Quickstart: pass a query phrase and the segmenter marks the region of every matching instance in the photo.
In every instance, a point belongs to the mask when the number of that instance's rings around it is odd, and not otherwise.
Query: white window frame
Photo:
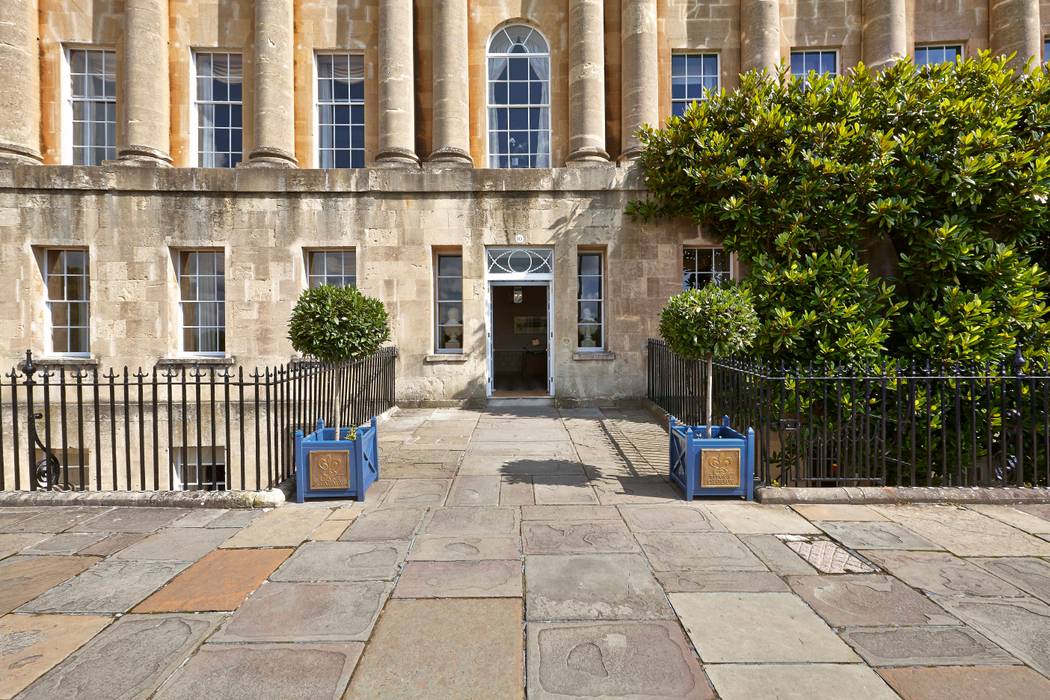
[[[676,49],[671,51],[671,93],[670,114],[674,115],[674,107],[676,103],[683,103],[688,107],[693,102],[698,101],[690,98],[680,99],[673,98],[673,83],[674,77],[673,68],[674,58],[678,56],[691,57],[695,56],[704,57],[714,57],[716,66],[716,85],[713,91],[716,92],[720,91],[722,86],[721,79],[721,56],[719,51],[715,51],[704,49]],[[707,95],[712,90],[704,90],[699,101],[707,99]],[[701,80],[705,76],[701,75]]]
[[[792,47],[789,53],[788,62],[789,75],[804,80],[808,76],[808,72],[801,75],[797,75],[791,72],[791,60],[796,53],[804,54],[817,53],[821,54],[832,53],[835,57],[835,71],[831,73],[820,73],[820,75],[829,75],[833,77],[837,77],[841,75],[841,57],[839,48],[813,47]]]
[[[336,275],[342,277],[353,276],[353,287],[357,289],[358,271],[358,259],[356,247],[344,247],[342,248],[309,248],[305,250],[305,260],[306,288],[313,288],[312,280],[315,278],[328,279],[327,269],[322,275],[316,275],[312,274],[312,261],[314,255],[343,254],[353,254],[353,271],[352,275]],[[318,286],[325,284],[330,284],[326,281],[322,281]]]
[[[200,168],[200,159],[198,129],[199,121],[197,99],[197,60],[198,54],[235,54],[241,57],[242,82],[241,87],[242,92],[241,101],[242,119],[241,134],[242,138],[241,151],[241,159],[238,164],[246,162],[245,141],[246,132],[245,123],[245,92],[244,55],[242,51],[236,50],[229,50],[217,47],[200,47],[191,49],[189,67],[190,72],[189,83],[189,136],[188,140],[191,163],[189,167]]]
[[[72,90],[71,51],[77,50],[90,51],[103,51],[113,53],[115,65],[117,60],[116,49],[103,45],[70,43],[62,45],[60,68],[60,155],[61,163],[65,165],[72,165],[74,161],[73,154],[74,133],[72,104],[74,100]],[[116,111],[119,99],[119,81],[115,71],[114,75],[115,85],[115,93],[113,101]],[[115,128],[119,128],[120,119],[119,114],[115,114]],[[114,146],[115,152],[119,144],[115,142]],[[120,136],[116,134],[118,142]]]
[[[485,162],[487,167],[498,169],[548,169],[554,167],[552,156],[553,127],[551,103],[552,84],[551,43],[540,30],[530,25],[518,22],[499,26],[491,34],[486,45],[485,64],[485,94],[486,98],[485,121]],[[507,168],[502,168],[498,165],[492,165],[492,130],[490,126],[490,110],[494,108],[505,108],[545,109],[547,114],[547,146],[546,151],[547,163],[545,167],[512,168],[509,164],[509,152]],[[493,58],[521,58],[524,57],[547,57],[547,102],[540,104],[514,104],[509,101],[509,85],[508,89],[508,103],[500,105],[492,105],[490,97],[490,83],[492,82],[489,61]],[[492,42],[497,34],[513,27],[525,27],[536,33],[546,45],[546,52],[541,54],[537,53],[492,53],[491,48]],[[530,152],[530,156],[540,156],[541,152]],[[510,130],[508,117],[508,135]],[[531,125],[527,131],[532,132]],[[497,158],[501,155],[497,153]]]
[[[174,250],[174,260],[176,268],[176,290],[178,297],[178,346],[180,355],[191,357],[227,357],[225,333],[228,327],[226,320],[225,274],[226,268],[224,250],[211,248],[183,248]],[[182,256],[186,253],[210,253],[218,255],[223,259],[223,272],[224,292],[222,302],[222,327],[224,338],[222,351],[188,351],[185,347],[185,326],[184,304],[189,303],[201,303],[197,300],[185,301],[182,297],[182,280],[183,276],[182,263]],[[205,326],[193,326],[197,328],[205,328]]]
[[[679,256],[683,278],[681,282],[683,291],[691,288],[685,284],[684,275],[684,259],[686,251],[690,250],[710,252],[709,251],[721,250],[727,258],[729,281],[735,281],[737,278],[737,267],[735,254],[725,251],[724,246],[714,245],[701,245],[684,245]],[[714,275],[713,271],[709,276],[713,282]],[[691,274],[698,274],[703,275],[706,273],[697,273],[695,272]]]
[[[605,352],[607,343],[606,308],[606,284],[607,280],[606,269],[606,255],[604,250],[588,249],[579,249],[577,253],[577,293],[576,352]],[[581,325],[595,325],[595,322],[585,324],[580,317],[579,305],[586,302],[597,302],[599,306],[599,317],[596,322],[599,328],[601,342],[593,347],[584,347],[579,344],[579,329]],[[580,258],[586,255],[593,255],[599,258],[599,275],[600,293],[598,299],[583,299],[582,294],[581,278],[584,277],[580,263]],[[590,278],[596,275],[585,275]]]
[[[41,248],[41,265],[44,288],[45,306],[44,304],[47,331],[45,338],[45,354],[58,357],[74,357],[78,358],[91,357],[92,336],[91,313],[91,265],[89,249],[74,247],[67,248],[57,247]],[[54,327],[51,303],[70,303],[67,299],[51,300],[49,287],[50,277],[49,257],[52,252],[64,253],[69,251],[80,252],[84,254],[86,262],[85,287],[86,296],[82,303],[87,303],[88,311],[87,324],[84,328],[87,335],[87,351],[57,351],[54,346]]]
[[[221,466],[222,482],[216,481],[214,491],[225,491],[230,489],[226,479],[227,463],[226,447],[220,445],[210,446],[201,444],[200,451],[201,456],[198,470],[198,448],[194,446],[172,446],[172,489],[176,491],[201,491],[200,471],[207,467],[217,468]],[[196,481],[190,482],[185,479],[185,470],[188,466],[196,470]],[[191,484],[198,488],[186,489]],[[220,457],[221,461],[216,461],[216,456]],[[184,452],[186,461],[182,461]],[[209,484],[212,482],[203,482]]]
[[[318,88],[318,58],[322,56],[339,56],[360,57],[367,71],[367,65],[364,52],[357,50],[348,50],[332,49],[330,50],[315,50],[312,65],[311,89],[313,116],[311,126],[314,146],[312,156],[312,161],[315,168],[321,169],[320,122],[320,98]],[[365,94],[359,103],[364,111],[363,129],[367,129],[368,118],[367,111],[367,75],[365,75],[364,84]],[[363,132],[362,157],[362,168],[367,166],[367,132]],[[359,169],[352,166],[348,168],[337,168],[333,165],[331,169]],[[351,101],[345,104],[350,107],[359,104]]]
[[[433,324],[434,338],[433,343],[434,353],[439,354],[459,355],[464,353],[466,330],[465,316],[463,306],[463,288],[464,284],[463,267],[464,257],[461,250],[457,251],[451,250],[438,250],[433,253],[433,281],[434,285]],[[440,297],[440,279],[453,279],[448,276],[439,276],[439,265],[441,257],[458,257],[460,261],[460,274],[461,290],[459,299],[461,320],[463,331],[460,348],[440,348],[441,334],[441,317],[440,310],[442,301]],[[443,300],[450,303],[456,300]]]
[[[964,42],[947,43],[941,42],[935,43],[918,43],[913,46],[913,60],[917,59],[917,54],[920,49],[928,50],[931,49],[958,49],[958,54],[956,60],[965,60],[965,46]],[[932,65],[944,65],[942,64],[933,64],[927,63],[919,65],[916,60],[916,66],[920,67]]]

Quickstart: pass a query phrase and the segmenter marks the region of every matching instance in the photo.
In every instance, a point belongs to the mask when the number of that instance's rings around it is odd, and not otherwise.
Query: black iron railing
[[[0,490],[253,490],[273,487],[294,473],[294,434],[297,429],[312,431],[318,418],[329,424],[355,425],[394,406],[396,348],[384,348],[364,359],[334,364],[299,361],[276,367],[254,368],[181,365],[133,371],[38,364],[29,352],[24,363],[0,377]]]
[[[1012,362],[982,367],[885,366],[877,369],[820,371],[812,368],[772,367],[744,360],[717,360],[713,369],[713,413],[729,416],[735,428],[753,427],[756,432],[756,474],[763,483],[808,486],[1001,486],[1050,485],[1050,372],[1046,366],[1026,362],[1019,355]],[[704,424],[706,369],[704,362],[679,359],[661,340],[648,341],[648,398],[684,423]]]

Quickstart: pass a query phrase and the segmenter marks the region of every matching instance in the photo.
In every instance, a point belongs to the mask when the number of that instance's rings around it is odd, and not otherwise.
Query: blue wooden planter
[[[745,435],[729,427],[728,415],[721,426],[713,426],[708,438],[706,426],[692,426],[679,423],[674,417],[669,417],[669,437],[670,479],[683,489],[685,500],[691,500],[697,496],[740,496],[753,501],[755,445],[754,432],[750,427]]]
[[[296,502],[301,503],[310,498],[354,498],[363,502],[368,487],[379,477],[379,462],[377,442],[377,422],[374,416],[369,424],[358,426],[354,440],[336,440],[335,428],[324,428],[324,420],[318,420],[316,431],[304,436],[301,430],[295,432]],[[345,428],[342,434],[347,435],[350,428]]]

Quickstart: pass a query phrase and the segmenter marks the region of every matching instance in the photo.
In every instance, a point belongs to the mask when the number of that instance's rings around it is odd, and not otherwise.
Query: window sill
[[[33,357],[33,365],[43,368],[60,367],[65,367],[76,368],[81,367],[92,368],[100,366],[99,359],[93,356],[77,356],[50,355],[42,357]],[[23,362],[20,366],[24,366]]]
[[[615,360],[615,353],[608,351],[584,351],[576,350],[573,355],[573,361],[611,361]]]
[[[429,354],[424,357],[424,363],[430,364],[433,363],[465,363],[468,359],[467,355],[460,353],[438,353],[434,354]]]
[[[162,358],[157,361],[156,366],[161,368],[170,367],[192,367],[196,366],[211,367],[218,367],[233,366],[236,361],[234,356],[181,356]]]

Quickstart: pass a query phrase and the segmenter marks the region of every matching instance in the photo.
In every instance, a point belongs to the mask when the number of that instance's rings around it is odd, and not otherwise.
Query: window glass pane
[[[196,83],[195,109],[197,118],[197,138],[198,162],[201,167],[233,167],[242,160],[242,80],[240,54],[216,53],[195,53],[195,64],[197,72]]]
[[[549,162],[549,59],[545,41],[529,27],[512,26],[498,30],[490,43],[490,55],[488,60],[489,136],[489,166],[494,167],[547,167]],[[516,108],[507,110],[512,105]]]
[[[458,255],[440,255],[438,258],[438,275],[442,277],[449,276],[461,277],[462,273],[462,258]]]
[[[73,163],[83,165],[96,165],[115,158],[116,82],[114,52],[100,49],[70,49],[68,53],[70,72],[70,96],[72,121],[69,125],[73,150]]]
[[[81,250],[50,250],[45,253],[46,261],[45,270],[48,308],[51,331],[52,351],[60,353],[89,353],[89,283],[87,253]]]
[[[580,275],[601,275],[601,256],[597,254],[580,254]]]

